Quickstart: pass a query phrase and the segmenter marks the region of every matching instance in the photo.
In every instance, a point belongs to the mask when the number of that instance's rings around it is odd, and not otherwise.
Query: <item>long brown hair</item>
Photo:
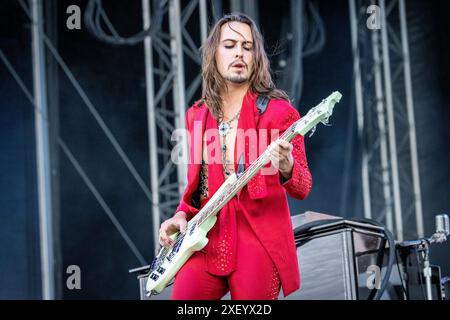
[[[221,18],[214,26],[210,32],[206,42],[201,46],[202,62],[202,77],[203,81],[202,88],[202,102],[205,102],[216,118],[221,118],[223,114],[222,109],[222,99],[220,94],[226,87],[225,81],[219,72],[216,65],[215,54],[220,42],[221,28],[225,23],[232,22],[240,22],[249,25],[252,33],[253,41],[253,64],[254,68],[249,80],[249,87],[254,93],[267,96],[274,99],[283,99],[289,101],[288,95],[283,91],[275,88],[270,72],[270,63],[264,48],[264,43],[263,38],[254,21],[247,16],[241,13],[231,13]]]

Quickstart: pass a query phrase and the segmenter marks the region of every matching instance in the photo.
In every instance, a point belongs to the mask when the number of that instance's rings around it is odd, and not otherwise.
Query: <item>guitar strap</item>
[[[257,99],[256,103],[259,113],[260,117],[263,114],[267,107],[270,101],[270,98],[266,96],[262,95],[259,95]]]
[[[265,111],[270,101],[269,97],[263,95],[259,95],[256,102],[256,105],[259,112],[259,116],[261,116]],[[241,154],[238,161],[238,169],[236,173],[237,177],[239,178],[241,174],[245,171],[244,155],[242,154]],[[256,125],[258,128],[258,123]]]

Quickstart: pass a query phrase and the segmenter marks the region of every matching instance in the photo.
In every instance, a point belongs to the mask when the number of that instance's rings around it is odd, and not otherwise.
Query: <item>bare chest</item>
[[[219,134],[214,137],[218,137],[219,141],[212,141],[205,133],[203,137],[203,148],[202,146],[203,154],[202,158],[205,165],[210,161],[219,161],[224,166],[224,170],[225,178],[228,177],[226,173],[230,173],[234,172],[234,153],[237,130],[237,120],[231,124],[225,134],[221,134],[219,129]]]

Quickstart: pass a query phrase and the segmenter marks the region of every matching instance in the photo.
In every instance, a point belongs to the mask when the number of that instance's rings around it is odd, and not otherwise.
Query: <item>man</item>
[[[247,168],[255,159],[249,155],[263,139],[272,140],[274,132],[281,134],[294,122],[300,118],[298,112],[289,104],[287,94],[275,88],[270,75],[269,61],[264,50],[263,39],[254,22],[247,16],[238,13],[225,16],[216,23],[202,49],[203,98],[188,109],[186,115],[190,146],[188,174],[188,184],[174,216],[161,224],[160,233],[160,244],[168,248],[172,243],[169,235],[179,230],[185,232],[187,223],[208,201],[227,178],[239,169],[238,162],[243,159]],[[270,145],[270,163],[251,179],[244,188],[221,209],[216,223],[208,235],[209,242],[203,250],[195,252],[177,273],[172,293],[172,299],[221,299],[229,290],[233,299],[277,299],[281,285],[285,296],[298,289],[300,285],[299,270],[286,192],[298,199],[303,199],[310,193],[312,181],[306,160],[303,137],[299,136],[290,142],[275,139]],[[265,107],[257,108],[257,96],[269,97],[270,101]],[[243,132],[257,132],[256,141],[251,141]],[[199,127],[202,135],[195,134]],[[275,170],[265,170],[272,165]],[[265,150],[260,148],[258,155]]]

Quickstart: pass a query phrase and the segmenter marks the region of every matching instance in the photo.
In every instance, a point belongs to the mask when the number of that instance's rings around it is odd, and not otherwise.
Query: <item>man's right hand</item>
[[[187,224],[187,218],[186,220],[187,214],[183,211],[178,211],[172,218],[168,219],[162,223],[160,229],[159,233],[160,237],[160,244],[167,248],[173,245],[174,241],[169,236],[179,231],[183,234],[186,230]]]

